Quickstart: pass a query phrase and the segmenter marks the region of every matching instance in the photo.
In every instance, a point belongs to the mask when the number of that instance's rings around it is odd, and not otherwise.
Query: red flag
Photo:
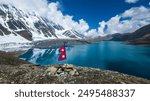
[[[67,59],[66,58],[66,53],[65,46],[63,44],[59,50],[60,53],[61,51],[61,54],[59,58],[57,59],[60,61]]]

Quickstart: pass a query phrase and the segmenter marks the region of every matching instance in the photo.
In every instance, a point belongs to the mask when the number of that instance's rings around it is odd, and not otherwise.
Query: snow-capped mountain
[[[80,34],[76,31],[72,29],[73,30],[68,29],[64,29],[61,25],[57,24],[53,21],[49,21],[49,20],[38,15],[37,13],[33,12],[26,12],[16,8],[17,7],[11,6],[13,5],[0,4],[0,44],[13,43],[29,43],[34,41],[52,39],[56,39],[77,38],[83,38],[84,36]]]

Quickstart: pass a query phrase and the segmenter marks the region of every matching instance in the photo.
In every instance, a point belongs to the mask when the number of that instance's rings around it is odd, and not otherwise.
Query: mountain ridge
[[[112,38],[109,40],[114,41],[126,41],[127,43],[136,44],[150,44],[150,24],[145,26],[144,26],[141,28],[132,33],[126,33],[122,34],[118,33],[114,34],[111,35]]]

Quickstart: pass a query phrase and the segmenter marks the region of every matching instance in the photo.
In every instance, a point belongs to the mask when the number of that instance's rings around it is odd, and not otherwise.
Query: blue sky
[[[96,28],[100,25],[98,25],[99,22],[105,20],[103,21],[108,21],[111,17],[115,16],[115,15],[123,13],[124,11],[133,7],[138,7],[142,5],[146,7],[150,6],[149,5],[150,0],[139,0],[138,2],[134,3],[128,3],[124,1],[126,0],[49,0],[49,2],[54,2],[59,1],[61,6],[61,12],[62,10],[63,14],[67,14],[72,15],[74,20],[78,21],[79,19],[83,19],[89,24],[90,28]]]

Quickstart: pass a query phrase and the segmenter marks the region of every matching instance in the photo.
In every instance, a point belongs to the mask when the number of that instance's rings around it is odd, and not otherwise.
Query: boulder
[[[52,66],[53,67],[48,67],[46,71],[47,72],[54,75],[54,73],[55,75],[58,69],[56,67]]]

